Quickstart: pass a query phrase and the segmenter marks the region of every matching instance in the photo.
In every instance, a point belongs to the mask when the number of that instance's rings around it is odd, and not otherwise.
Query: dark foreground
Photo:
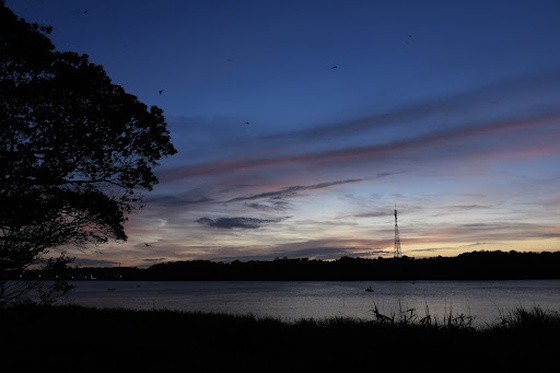
[[[530,310],[516,310],[504,316],[498,324],[474,329],[464,317],[451,317],[438,323],[428,318],[418,319],[411,313],[388,318],[382,315],[372,316],[371,320],[336,318],[317,320],[305,320],[289,323],[274,319],[218,314],[186,313],[171,311],[136,311],[117,309],[102,310],[72,306],[44,307],[27,306],[0,310],[0,365],[4,372],[241,372],[363,372],[389,371],[440,372],[518,371],[541,372],[560,371],[560,313],[536,309]]]

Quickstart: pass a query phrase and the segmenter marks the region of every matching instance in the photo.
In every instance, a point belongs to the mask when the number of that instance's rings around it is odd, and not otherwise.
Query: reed
[[[470,329],[469,330],[474,328],[473,323],[475,316],[462,313],[454,314],[451,308],[447,313],[443,315],[443,320],[441,320],[436,316],[432,316],[430,313],[428,304],[425,305],[424,316],[419,315],[416,308],[411,308],[403,309],[402,305],[399,301],[399,307],[398,311],[393,311],[389,314],[384,314],[380,312],[377,305],[374,301],[372,311],[374,317],[373,322],[380,324],[389,324],[401,326],[413,325],[422,327],[433,328]]]

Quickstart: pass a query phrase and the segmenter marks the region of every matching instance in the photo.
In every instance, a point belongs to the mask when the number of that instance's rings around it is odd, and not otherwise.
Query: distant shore
[[[379,370],[427,372],[520,371],[558,371],[560,364],[558,353],[560,346],[560,314],[535,308],[529,310],[517,309],[494,325],[474,329],[466,319],[450,318],[439,324],[430,319],[385,319],[382,314],[370,322],[339,317],[321,320],[305,319],[289,323],[270,318],[258,318],[252,315],[237,315],[164,311],[135,311],[123,309],[97,309],[73,306],[0,308],[0,326],[3,334],[0,343],[0,362],[12,372],[102,372],[107,371],[162,372],[222,372],[234,370],[248,372],[371,372]]]
[[[560,252],[475,251],[452,257],[413,258],[406,256],[395,258],[357,258],[345,257],[331,261],[303,258],[280,258],[269,261],[253,261],[243,262],[236,260],[228,263],[203,260],[172,262],[153,265],[147,268],[127,267],[94,267],[70,268],[56,275],[69,280],[88,280],[92,279],[107,280],[165,281],[200,280],[254,280],[258,281],[273,280],[317,281],[372,280],[496,280],[519,279],[560,279]],[[31,271],[11,273],[12,279],[22,279],[36,277],[41,274]]]

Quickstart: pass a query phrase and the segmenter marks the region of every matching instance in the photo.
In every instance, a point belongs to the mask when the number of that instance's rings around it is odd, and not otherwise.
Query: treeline
[[[71,269],[60,275],[67,279],[127,280],[171,280],[175,281],[192,280],[334,280],[484,280],[501,279],[560,279],[560,252],[475,251],[452,257],[415,258],[404,256],[397,258],[353,258],[345,256],[337,260],[331,261],[303,258],[290,259],[286,258],[267,261],[247,261],[217,262],[204,260],[182,261],[157,264],[144,269],[133,267],[94,268],[90,267]],[[25,277],[37,275],[28,272]]]

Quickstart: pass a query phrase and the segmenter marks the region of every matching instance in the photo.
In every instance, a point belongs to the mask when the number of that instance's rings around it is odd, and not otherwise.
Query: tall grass
[[[371,318],[359,319],[348,317],[312,318],[289,321],[249,314],[241,315],[161,310],[98,309],[74,306],[0,308],[0,366],[12,366],[11,372],[51,371],[64,372],[103,372],[107,371],[162,372],[221,372],[235,370],[248,372],[374,372],[388,366],[394,371],[442,372],[505,371],[560,371],[560,313],[536,307],[503,312],[497,323],[475,328],[472,323],[474,316],[449,312],[441,319],[431,315],[427,305],[421,313],[414,309],[404,308],[386,315],[374,303]]]
[[[553,327],[560,328],[560,311],[554,310],[546,310],[539,306],[534,306],[532,309],[518,308],[505,312],[501,310],[499,320],[493,327],[497,329],[537,329]]]
[[[379,324],[387,324],[404,326],[411,325],[426,327],[440,328],[467,329],[474,329],[473,322],[475,317],[471,315],[460,313],[454,315],[451,308],[448,313],[443,315],[443,319],[441,320],[436,316],[432,316],[430,313],[428,304],[425,305],[424,316],[419,315],[415,308],[411,308],[403,309],[402,305],[399,301],[399,307],[398,311],[393,311],[388,315],[380,312],[377,305],[374,301],[372,310],[373,316],[373,322]]]

